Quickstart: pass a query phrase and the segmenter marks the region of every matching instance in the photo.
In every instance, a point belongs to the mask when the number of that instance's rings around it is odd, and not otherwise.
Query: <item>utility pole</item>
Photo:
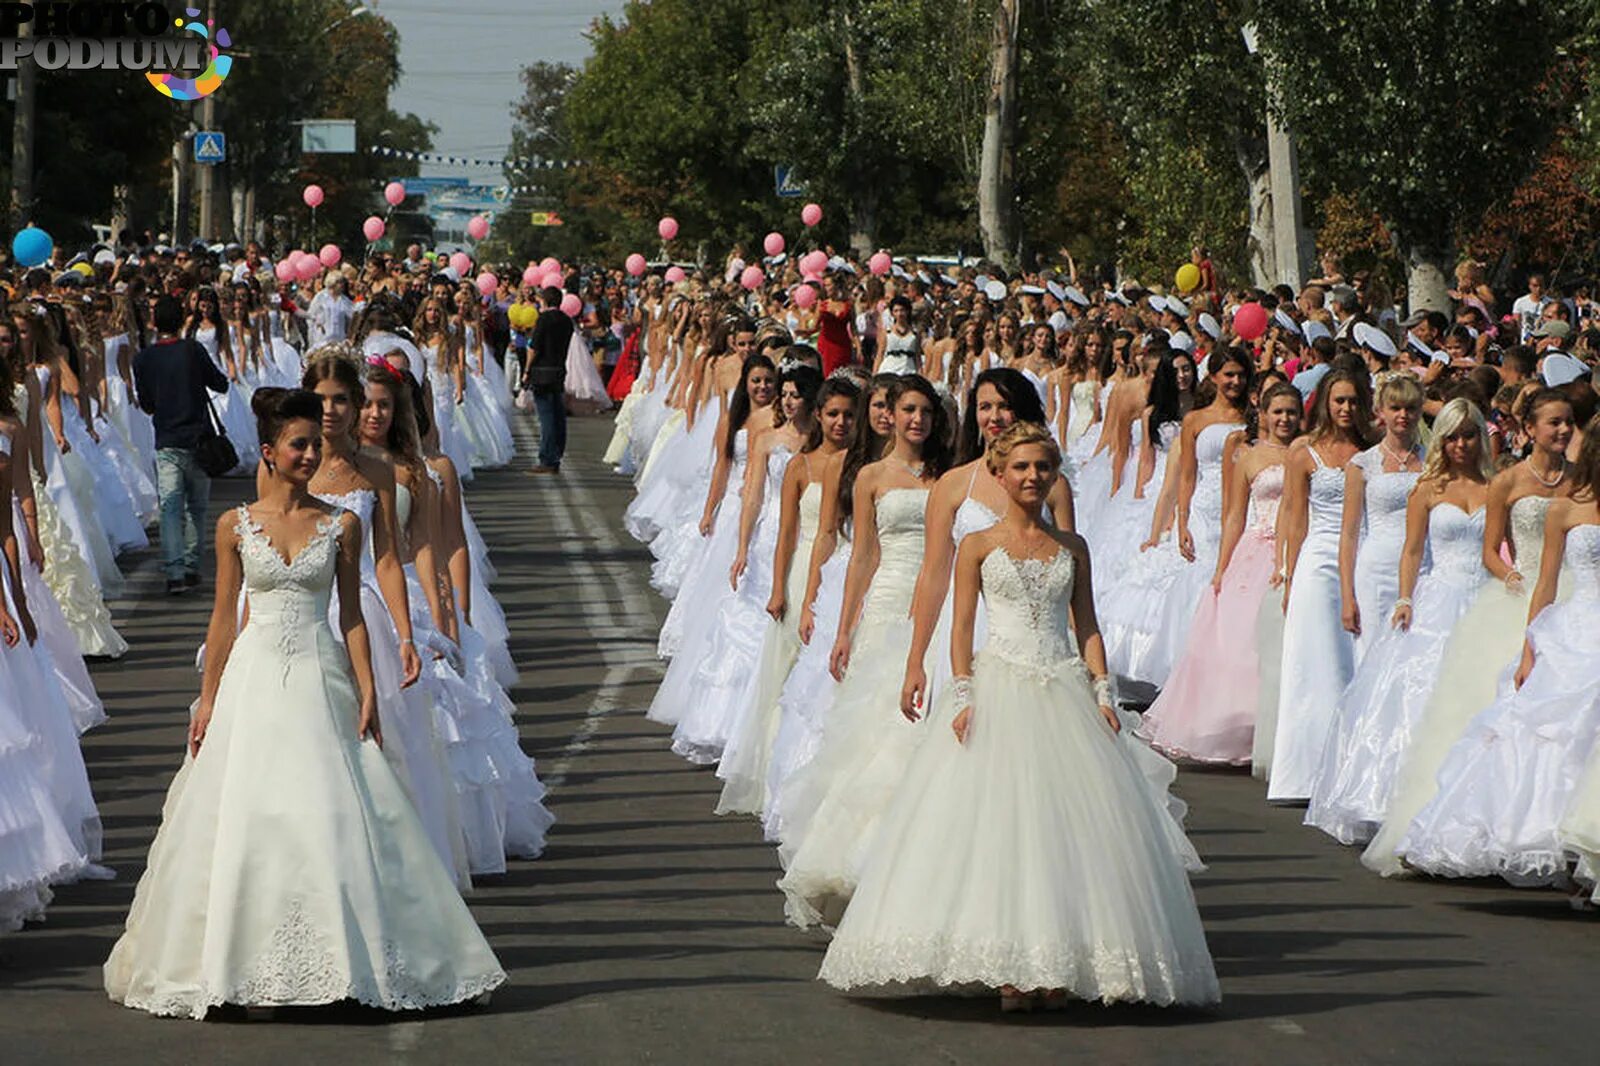
[[[34,207],[34,163],[36,84],[37,69],[31,57],[18,61],[16,73],[16,91],[12,162],[11,212],[15,228],[21,228],[31,217]],[[31,23],[23,23],[18,28],[18,37],[33,37]]]
[[[209,243],[215,238],[214,225],[216,220],[215,205],[216,193],[215,164],[197,164],[197,190],[199,201],[199,237]],[[203,97],[200,109],[200,126],[203,131],[212,131],[216,120],[215,93]],[[216,0],[210,0],[207,11],[208,25],[216,26]]]
[[[1274,281],[1298,290],[1311,271],[1314,251],[1313,242],[1304,222],[1299,182],[1297,154],[1291,131],[1278,120],[1276,113],[1278,94],[1277,64],[1271,54],[1260,54],[1256,25],[1252,22],[1241,28],[1245,44],[1250,55],[1259,55],[1264,64],[1267,105],[1266,116],[1270,198],[1272,216],[1273,254],[1267,258],[1277,271]]]

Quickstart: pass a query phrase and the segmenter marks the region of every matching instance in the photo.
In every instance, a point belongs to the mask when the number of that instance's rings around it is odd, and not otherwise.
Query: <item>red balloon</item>
[[[1250,341],[1258,339],[1264,332],[1267,326],[1268,316],[1266,309],[1259,304],[1251,302],[1242,304],[1235,312],[1233,318],[1233,329],[1240,338]]]

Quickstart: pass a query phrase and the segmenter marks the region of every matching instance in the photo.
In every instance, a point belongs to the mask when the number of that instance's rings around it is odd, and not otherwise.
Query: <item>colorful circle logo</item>
[[[209,63],[197,78],[191,79],[177,77],[170,73],[146,73],[147,80],[162,94],[179,101],[193,101],[209,95],[219,89],[231,71],[232,58],[221,54],[221,49],[231,48],[231,38],[226,28],[215,28],[215,42],[209,45],[211,58]],[[191,21],[186,24],[182,19],[177,19],[175,25],[210,42],[212,38],[213,21]],[[185,14],[192,20],[198,20],[201,14],[200,10],[186,7]]]

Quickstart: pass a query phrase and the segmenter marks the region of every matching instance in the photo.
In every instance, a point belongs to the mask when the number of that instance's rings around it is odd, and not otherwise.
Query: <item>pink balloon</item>
[[[784,252],[786,244],[784,237],[779,232],[771,232],[765,237],[763,246],[766,253],[769,257],[774,257]]]
[[[311,184],[306,186],[303,192],[303,200],[308,207],[315,208],[319,206],[323,203],[325,196],[324,191],[319,185]]]
[[[658,223],[658,233],[662,240],[667,241],[675,239],[679,231],[679,223],[670,216],[665,216]]]
[[[398,206],[405,200],[406,194],[404,183],[394,180],[386,185],[384,191],[384,197],[387,203],[392,206]]]
[[[754,290],[760,288],[765,282],[765,274],[759,267],[751,265],[745,268],[740,277],[740,285],[747,290]]]
[[[296,265],[291,258],[286,256],[277,263],[274,269],[275,274],[280,283],[287,284],[293,282],[297,277]]]
[[[497,290],[499,283],[498,279],[493,273],[483,272],[476,277],[476,285],[479,292],[485,296],[493,296]]]
[[[643,275],[647,268],[647,262],[644,256],[638,253],[632,253],[625,259],[625,269],[628,274],[635,277]]]
[[[826,253],[820,250],[814,250],[803,257],[800,262],[802,274],[812,278],[820,278],[826,269],[828,261],[828,257]]]
[[[583,309],[583,303],[580,297],[574,293],[568,293],[561,299],[560,310],[571,318],[579,317]]]
[[[322,265],[329,268],[336,267],[342,260],[342,250],[336,245],[330,243],[322,247],[319,251],[317,258]]]
[[[561,266],[558,260],[553,257],[547,257],[538,264],[541,270],[547,274],[554,272],[560,273]]]
[[[878,252],[871,256],[868,263],[869,268],[872,274],[881,276],[889,273],[892,266],[892,259],[887,252]]]
[[[383,220],[376,216],[370,216],[363,222],[363,233],[368,242],[375,242],[381,239],[386,231],[386,226]]]
[[[488,235],[490,224],[486,217],[479,215],[472,218],[468,223],[466,228],[469,236],[476,241],[481,241]]]
[[[317,277],[322,272],[322,265],[316,256],[303,252],[298,254],[295,264],[296,274],[300,281],[309,281]]]
[[[1254,340],[1260,337],[1266,329],[1268,318],[1267,311],[1259,303],[1243,303],[1234,313],[1233,328],[1237,335],[1244,340]]]
[[[522,274],[522,283],[526,286],[531,286],[542,287],[544,275],[536,265],[529,265]]]
[[[813,227],[821,222],[823,215],[822,208],[817,203],[808,203],[801,210],[801,221],[808,227]]]
[[[804,309],[814,306],[818,298],[818,294],[815,286],[809,283],[799,285],[793,290],[792,297],[794,304],[798,307]]]
[[[458,251],[450,256],[448,264],[458,275],[465,277],[471,269],[472,260],[466,253]]]
[[[665,272],[664,278],[668,283],[675,284],[679,283],[685,280],[687,276],[685,271],[680,267],[674,265],[668,268]]]

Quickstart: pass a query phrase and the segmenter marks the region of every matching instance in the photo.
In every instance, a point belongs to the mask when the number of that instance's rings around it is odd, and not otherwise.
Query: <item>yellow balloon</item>
[[[94,268],[87,263],[80,262],[73,265],[72,269],[76,272],[86,277],[92,277],[94,273]]]
[[[1178,268],[1175,277],[1176,284],[1181,292],[1188,293],[1198,288],[1202,280],[1200,270],[1193,263],[1186,263]]]

